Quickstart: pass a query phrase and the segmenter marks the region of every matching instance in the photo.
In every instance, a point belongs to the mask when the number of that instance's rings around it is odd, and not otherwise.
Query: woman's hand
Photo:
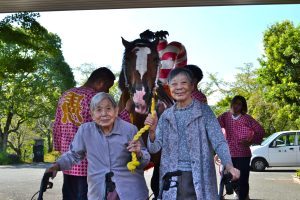
[[[129,152],[135,152],[139,158],[142,157],[141,147],[141,143],[140,141],[136,141],[132,140],[133,141],[129,141],[127,149]]]
[[[144,123],[145,125],[149,125],[150,127],[150,132],[153,131],[151,132],[155,132],[156,127],[158,122],[158,118],[156,113],[155,111],[154,115],[150,114],[149,113]]]
[[[157,114],[155,112],[154,115],[150,114],[149,113],[145,121],[145,125],[149,125],[150,126],[149,133],[149,137],[151,142],[153,142],[155,139],[155,131],[157,126],[158,120]]]
[[[221,165],[221,161],[217,154],[214,156],[214,161],[216,165],[220,166]]]
[[[225,174],[230,173],[232,176],[232,181],[235,181],[239,179],[240,177],[240,171],[238,169],[234,168],[232,164],[228,164],[227,166],[226,164],[225,170]]]
[[[52,178],[53,180],[56,176],[58,171],[60,171],[60,168],[58,164],[56,163],[54,163],[50,168],[46,169],[45,173],[51,172],[52,174]]]

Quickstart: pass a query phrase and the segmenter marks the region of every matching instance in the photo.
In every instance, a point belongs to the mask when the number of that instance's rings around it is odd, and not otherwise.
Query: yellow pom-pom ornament
[[[127,166],[128,170],[132,172],[133,173],[135,172],[136,166],[137,168],[140,164],[140,163],[137,158],[137,156],[135,152],[133,152],[131,153],[132,159],[132,161],[127,164]],[[139,130],[133,138],[134,141],[140,140],[139,139],[142,135],[144,133],[149,130],[150,126],[149,125],[145,125],[144,127]],[[154,97],[152,97],[151,106],[151,114],[154,115],[155,113],[155,101]]]

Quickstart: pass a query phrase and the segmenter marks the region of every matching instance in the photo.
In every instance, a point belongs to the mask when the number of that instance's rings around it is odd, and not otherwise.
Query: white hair
[[[94,111],[99,103],[105,99],[108,99],[112,104],[115,109],[117,106],[117,104],[113,97],[109,94],[104,92],[99,92],[101,93],[97,93],[92,99],[90,105],[90,110],[93,111]]]
[[[178,75],[181,74],[185,76],[186,76],[190,83],[194,82],[193,81],[193,75],[191,71],[189,69],[185,68],[176,68],[172,70],[168,75],[167,79],[167,83],[170,84],[170,83],[173,79],[174,78]]]

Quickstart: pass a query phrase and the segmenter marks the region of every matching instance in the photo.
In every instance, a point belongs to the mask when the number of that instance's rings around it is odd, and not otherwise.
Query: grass
[[[25,160],[22,160],[15,155],[16,154],[11,154],[3,152],[0,152],[0,165],[10,165],[24,163],[32,163],[32,158],[27,158],[27,156]],[[44,155],[44,162],[52,163],[56,161],[60,155],[60,153],[56,151],[53,151]]]
[[[60,153],[56,151],[53,151],[44,155],[44,162],[47,162],[52,163],[56,161],[60,155]]]
[[[299,168],[296,172],[296,177],[300,178],[300,170]]]
[[[0,165],[8,165],[21,163],[21,161],[19,157],[18,157],[14,154],[9,154],[5,152],[0,152]]]

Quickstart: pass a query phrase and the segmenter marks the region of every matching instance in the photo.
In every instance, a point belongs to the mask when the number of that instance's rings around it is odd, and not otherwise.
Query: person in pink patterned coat
[[[63,93],[59,100],[56,113],[55,120],[53,127],[53,137],[54,149],[62,154],[68,151],[71,143],[80,125],[87,122],[91,122],[92,118],[90,114],[90,104],[92,97],[96,95],[99,92],[109,92],[109,88],[113,86],[115,78],[114,74],[107,68],[102,67],[92,72],[86,83],[82,86],[77,88],[73,88]],[[64,200],[86,200],[88,187],[87,184],[87,166],[88,164],[86,158],[78,165],[74,165],[71,170],[63,171],[64,176],[63,187],[62,191]],[[124,120],[129,121],[129,113],[125,110],[118,115]]]
[[[201,69],[198,66],[194,65],[186,65],[185,68],[189,69],[193,74],[194,78],[193,83],[194,81],[194,86],[192,94],[192,98],[197,100],[202,103],[207,104],[208,104],[207,97],[203,94],[201,90],[198,89],[198,85],[203,78],[203,73]]]
[[[239,181],[237,182],[237,186],[236,191],[239,197],[239,200],[245,200],[249,199],[249,185],[250,165],[251,153],[250,146],[253,144],[261,144],[262,140],[265,133],[264,128],[253,118],[247,114],[247,104],[246,99],[242,96],[235,96],[231,102],[231,107],[230,111],[224,113],[217,118],[224,132],[225,137],[228,143],[232,160],[234,167],[240,170],[241,174]]]

